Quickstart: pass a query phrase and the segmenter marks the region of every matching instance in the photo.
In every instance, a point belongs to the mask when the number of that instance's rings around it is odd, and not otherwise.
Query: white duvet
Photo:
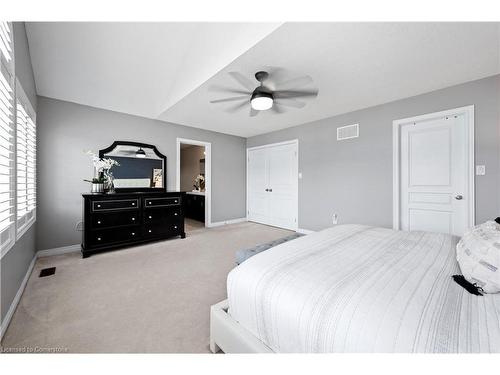
[[[454,282],[450,276],[460,273],[455,257],[456,238],[447,235],[424,232],[407,232],[356,225],[341,225],[282,244],[251,258],[233,270],[228,277],[229,314],[275,352],[500,352],[500,294],[479,297],[470,294]]]

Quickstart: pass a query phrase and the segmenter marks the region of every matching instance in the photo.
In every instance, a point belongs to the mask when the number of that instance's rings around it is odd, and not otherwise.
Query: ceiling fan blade
[[[257,85],[252,82],[247,78],[240,73],[238,72],[229,72],[228,74],[232,76],[238,83],[246,89],[252,91],[256,88]]]
[[[273,96],[276,98],[289,98],[308,97],[316,97],[318,94],[318,90],[278,90],[273,92]]]
[[[213,92],[220,92],[233,93],[238,94],[251,95],[252,91],[248,91],[235,89],[223,86],[217,85],[211,85],[208,89],[208,91]]]
[[[249,115],[251,116],[249,117],[254,117],[258,115],[260,111],[256,110],[251,107],[250,110]]]
[[[284,108],[282,108],[279,104],[275,102],[274,104],[273,102],[273,105],[271,109],[272,109],[274,113],[280,114],[285,112]]]
[[[276,104],[289,107],[298,108],[303,108],[306,104],[306,103],[290,98],[282,98],[274,101]]]
[[[282,68],[274,66],[266,66],[261,70],[268,72],[269,76],[268,79],[263,82],[265,86],[274,91],[277,87],[277,83],[285,80],[289,75],[288,75],[286,70]]]
[[[311,77],[306,75],[306,76],[299,77],[291,79],[286,81],[280,82],[276,82],[276,87],[281,90],[285,90],[291,88],[299,88],[307,85],[312,83],[313,81]]]
[[[225,98],[223,99],[211,100],[210,103],[216,103],[229,102],[241,100],[247,100],[250,98],[246,95],[244,96],[240,96]]]
[[[244,102],[239,103],[234,106],[228,108],[224,111],[231,113],[235,112],[244,107],[248,105],[249,103],[246,101],[242,101]]]

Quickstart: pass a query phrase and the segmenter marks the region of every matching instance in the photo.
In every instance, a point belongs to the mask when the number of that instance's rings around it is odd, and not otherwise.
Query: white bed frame
[[[210,349],[214,354],[221,350],[225,353],[274,353],[270,348],[241,325],[228,314],[228,299],[211,306],[210,313]]]

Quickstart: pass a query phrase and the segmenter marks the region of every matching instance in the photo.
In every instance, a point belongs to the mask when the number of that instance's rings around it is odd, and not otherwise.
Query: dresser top
[[[82,193],[83,198],[84,197],[112,197],[129,196],[133,195],[134,196],[142,196],[161,195],[182,194],[186,193],[182,191],[161,191],[157,192],[153,191],[149,192],[136,192],[130,191],[132,192],[127,192],[105,193]]]

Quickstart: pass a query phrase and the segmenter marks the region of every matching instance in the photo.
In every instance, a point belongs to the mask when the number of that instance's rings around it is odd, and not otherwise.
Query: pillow
[[[465,233],[457,245],[457,260],[463,275],[467,281],[478,286],[486,293],[500,293],[500,224],[493,221],[487,221],[487,222],[474,227]]]

